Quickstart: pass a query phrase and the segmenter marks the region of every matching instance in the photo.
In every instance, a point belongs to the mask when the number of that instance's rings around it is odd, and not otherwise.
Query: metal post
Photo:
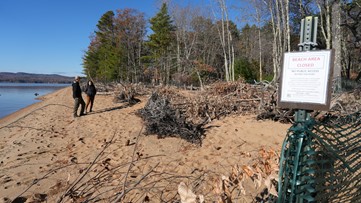
[[[317,42],[317,29],[318,17],[308,16],[302,22],[303,29],[301,30],[300,37],[300,42],[299,47],[300,51],[305,51],[316,50]],[[306,132],[301,132],[297,141],[297,145],[298,147],[294,165],[294,171],[298,171],[298,163],[295,162],[299,160],[301,152],[309,151],[309,146],[304,146],[304,140],[307,136]],[[310,111],[305,110],[301,109],[296,112],[295,117],[295,122],[298,123],[298,126],[303,129],[306,129],[307,127],[305,124],[306,121],[310,120],[311,116],[310,115]],[[301,195],[300,193],[295,199],[297,203],[303,203],[304,199],[300,197]],[[300,192],[291,193],[290,201],[294,201],[293,194]],[[293,179],[293,181],[296,181],[296,176],[299,172],[295,172]],[[298,190],[303,191],[304,190],[303,185]],[[292,189],[295,189],[296,184],[294,184]],[[301,182],[304,182],[303,178],[301,176]],[[302,168],[301,173],[306,169]],[[307,157],[303,157],[304,159]]]
[[[314,197],[303,191],[310,190],[314,191],[314,188],[305,187],[303,186],[306,181],[302,174],[309,169],[308,166],[300,165],[301,161],[303,163],[309,158],[306,154],[310,151],[311,146],[309,146],[310,140],[307,131],[311,128],[309,124],[312,119],[309,111],[302,109],[298,109],[295,114],[295,125],[289,130],[293,132],[293,134],[285,139],[282,148],[280,164],[279,178],[280,178],[278,190],[279,197],[278,198],[278,203],[288,202],[293,203],[314,202]],[[316,41],[317,37],[317,28],[318,18],[316,17],[309,16],[304,19],[302,19],[301,24],[299,51],[306,51],[315,50],[317,45]]]
[[[300,44],[298,44],[300,52],[301,51],[317,50],[316,49],[317,43],[316,38],[317,40],[317,29],[318,17],[309,16],[304,19],[301,20],[301,27],[300,40]]]
[[[317,42],[317,29],[318,17],[309,16],[304,19],[301,20],[301,21],[300,44],[298,44],[300,52],[301,51],[303,51],[316,50]],[[304,122],[310,118],[310,113],[304,110],[298,110],[296,113],[295,118],[295,122]]]

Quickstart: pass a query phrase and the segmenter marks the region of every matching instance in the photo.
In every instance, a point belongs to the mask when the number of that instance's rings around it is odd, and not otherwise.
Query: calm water
[[[72,85],[70,84],[50,84],[28,83],[0,83],[0,119],[20,109],[40,101],[35,98],[53,92],[57,90]],[[34,94],[38,94],[37,96]]]

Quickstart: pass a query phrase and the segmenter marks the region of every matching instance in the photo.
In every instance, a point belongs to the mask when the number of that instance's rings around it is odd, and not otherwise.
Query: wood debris
[[[179,136],[184,139],[190,142],[197,144],[201,144],[202,137],[204,133],[204,129],[201,127],[205,124],[202,123],[198,124],[194,124],[191,122],[187,122],[183,114],[181,114],[174,108],[169,100],[165,97],[156,92],[152,94],[145,107],[138,112],[141,117],[146,121],[146,134],[157,134],[159,138],[163,138],[167,136]]]
[[[212,86],[207,87],[206,91],[187,91],[170,87],[161,88],[153,92],[145,107],[138,112],[145,122],[147,134],[157,134],[159,138],[163,138],[167,136],[178,136],[190,142],[200,144],[205,131],[204,126],[213,120],[230,115],[240,115],[261,114],[264,112],[271,114],[275,114],[282,111],[277,110],[276,105],[276,88],[270,85],[255,85],[238,82],[236,83],[217,83]],[[287,122],[291,115],[284,110],[283,113],[278,113],[274,120]]]
[[[150,87],[140,84],[111,84],[100,88],[107,91],[111,90],[115,93],[114,102],[128,102],[132,105],[140,101],[134,96],[141,95],[151,95],[146,105],[139,113],[145,122],[147,134],[156,134],[160,139],[169,136],[176,137],[180,137],[190,142],[200,144],[205,131],[204,126],[213,120],[230,115],[257,115],[257,120],[271,120],[286,123],[290,123],[294,122],[295,109],[282,109],[277,106],[278,94],[278,87],[270,83],[261,82],[263,83],[252,84],[241,82],[218,82],[206,87],[203,91],[186,90],[174,87]],[[319,121],[330,115],[337,117],[355,112],[361,110],[361,87],[357,87],[352,91],[333,94],[330,111],[312,111],[312,117]]]

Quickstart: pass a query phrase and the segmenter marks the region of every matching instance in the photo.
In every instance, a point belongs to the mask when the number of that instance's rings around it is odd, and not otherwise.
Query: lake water
[[[70,84],[55,84],[33,83],[0,83],[0,119],[23,108],[32,104],[41,101],[36,99],[37,97],[42,96],[60,89],[72,85]]]

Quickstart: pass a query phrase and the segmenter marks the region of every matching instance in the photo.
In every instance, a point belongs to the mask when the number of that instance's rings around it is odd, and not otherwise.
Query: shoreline
[[[40,100],[29,105],[19,109],[16,111],[5,116],[1,118],[0,119],[0,128],[1,128],[9,124],[12,120],[16,120],[21,117],[25,115],[23,114],[28,114],[35,109],[39,107],[41,107],[41,105],[40,103],[44,102],[47,98],[52,97],[52,94],[56,94],[55,93],[64,89],[68,88],[69,87],[66,87],[59,89],[41,96],[35,98],[35,100]]]
[[[34,83],[0,83],[0,91],[4,94],[2,95],[0,94],[3,104],[0,109],[2,112],[0,115],[0,125],[2,119],[4,119],[12,114],[17,114],[15,113],[32,105],[41,102],[45,96],[59,90],[70,86],[66,84],[46,84],[40,83],[42,84]]]

